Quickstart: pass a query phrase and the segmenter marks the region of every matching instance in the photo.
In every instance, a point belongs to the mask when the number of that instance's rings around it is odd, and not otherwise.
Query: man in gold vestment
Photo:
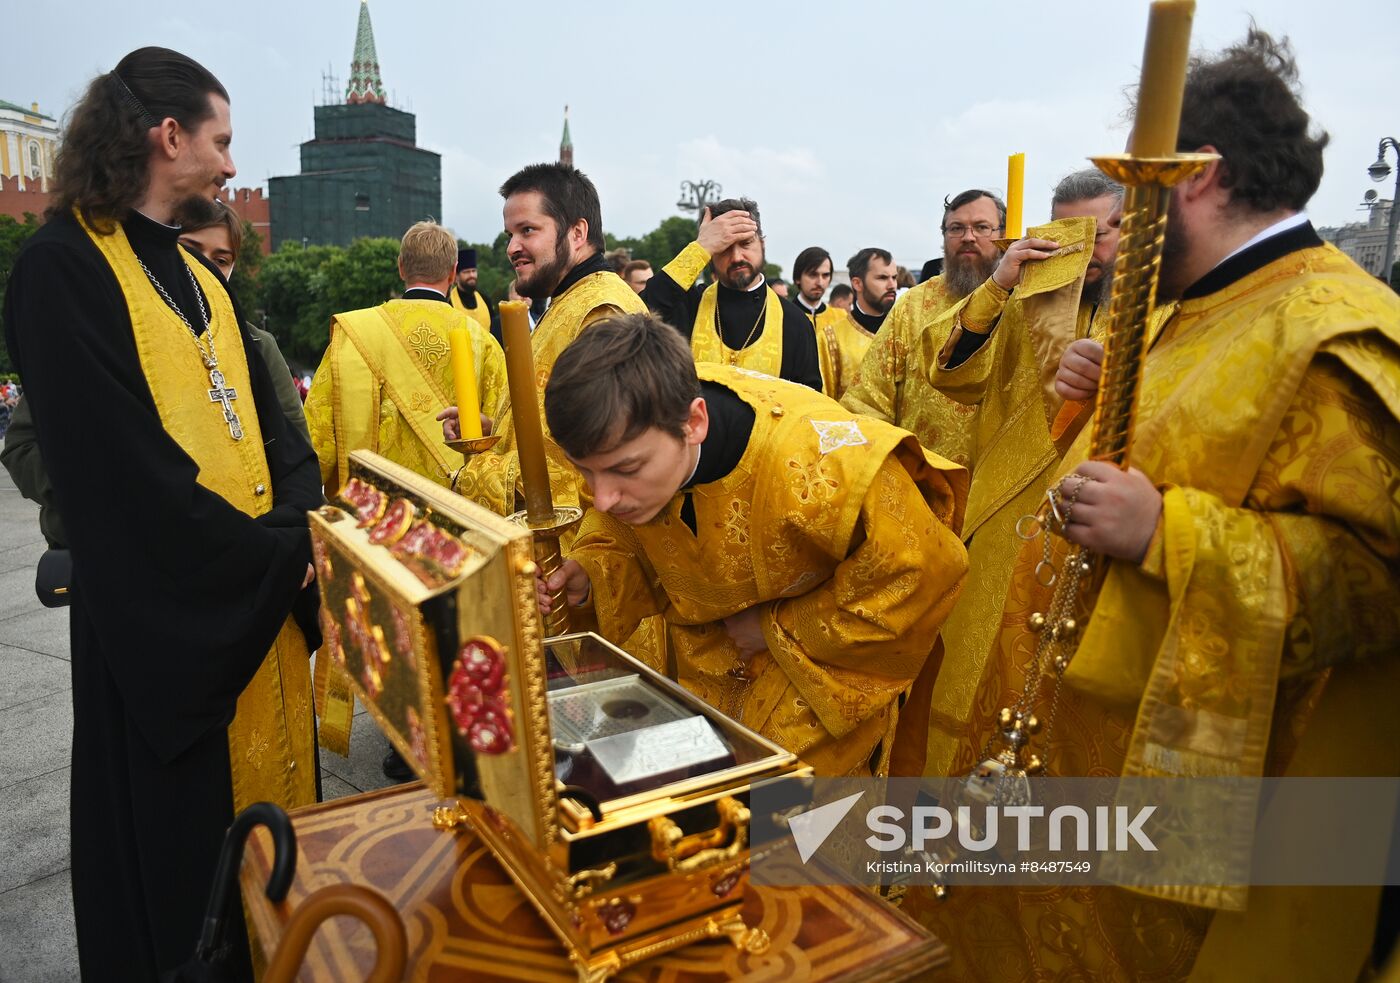
[[[833,276],[833,263],[828,251],[817,245],[803,249],[794,262],[793,273],[796,292],[793,303],[812,323],[814,328],[824,393],[834,399],[839,399],[854,378],[872,336],[855,323],[846,309],[830,306],[822,300]]]
[[[970,419],[975,410],[933,389],[923,359],[921,341],[925,328],[950,306],[966,297],[991,275],[1001,254],[992,240],[1004,227],[1005,204],[987,192],[972,188],[944,202],[943,224],[945,272],[916,286],[897,299],[840,400],[847,410],[888,422],[913,433],[925,447],[966,467],[972,467]],[[957,236],[950,235],[949,228],[960,230]]]
[[[462,456],[445,445],[439,418],[455,400],[450,338],[455,328],[469,333],[484,428],[488,432],[500,414],[508,393],[502,348],[470,314],[447,302],[459,258],[456,239],[448,230],[432,222],[419,222],[407,230],[402,239],[397,269],[406,286],[402,297],[372,308],[335,315],[328,349],[314,377],[304,406],[327,497],[333,497],[348,478],[348,454],[357,449],[370,449],[446,488],[462,464]],[[327,659],[316,662],[316,687],[322,748],[347,756],[353,723],[353,700],[348,681]],[[382,764],[385,776],[400,782],[413,778],[411,770],[392,746]]]
[[[260,800],[291,808],[314,802],[318,786],[307,648],[319,645],[306,513],[321,502],[315,457],[307,440],[286,420],[258,346],[245,331],[237,303],[214,265],[178,245],[182,227],[211,219],[218,189],[234,175],[229,94],[209,70],[174,50],[143,47],[92,81],[69,117],[56,164],[51,211],[15,261],[5,295],[5,339],[23,379],[41,452],[72,555],[71,656],[72,689],[71,879],[79,968],[85,980],[160,979],[191,958],[225,833],[237,810]],[[252,978],[241,918],[233,917],[228,938],[230,978]]]
[[[930,710],[929,774],[945,775],[968,717],[974,691],[996,630],[1019,540],[1014,533],[1018,519],[1037,510],[1060,456],[1051,438],[1051,427],[1063,401],[1052,385],[1061,355],[1075,339],[1086,337],[1110,285],[1118,238],[1117,215],[1123,188],[1093,168],[1071,174],[1058,183],[1051,198],[1052,224],[1028,230],[1027,236],[1010,246],[993,274],[970,295],[941,314],[924,333],[922,359],[938,392],[976,409],[970,420],[975,464],[963,537],[969,549],[970,572],[963,594],[943,633],[945,651]]]
[[[335,315],[328,350],[313,379],[304,407],[313,444],[319,458],[326,496],[333,497],[347,478],[348,453],[358,449],[370,449],[440,485],[448,486],[462,458],[444,445],[438,415],[455,402],[449,333],[457,328],[469,331],[482,415],[495,424],[507,392],[503,351],[484,327],[446,302],[457,261],[457,242],[449,231],[429,221],[413,225],[402,237],[398,268],[405,285],[403,296],[374,308]]]
[[[1400,682],[1400,508],[1394,479],[1400,464],[1400,300],[1315,233],[1302,210],[1321,180],[1324,135],[1310,135],[1290,49],[1253,28],[1245,42],[1190,67],[1177,149],[1218,152],[1223,158],[1173,190],[1158,296],[1180,304],[1150,340],[1129,471],[1086,459],[1087,431],[1067,453],[1061,490],[1075,499],[1065,537],[1109,559],[1101,586],[1083,598],[1079,646],[1064,674],[1049,747],[1032,740],[1051,776],[1396,776],[1400,743],[1394,701]],[[913,891],[905,906],[950,943],[957,979],[1022,980],[1059,978],[1352,980],[1362,975],[1376,925],[1377,888],[1166,886],[1131,891],[1117,888],[954,889],[945,903]],[[1037,637],[1027,628],[1031,613],[1045,613],[1049,595],[1033,577],[1041,543],[1023,547],[954,771],[969,772],[994,734],[996,713],[1020,695]],[[1247,851],[1259,803],[1221,795],[1220,822],[1242,832]],[[1033,704],[1043,719],[1054,680],[1048,679]],[[1057,537],[1052,559],[1063,566],[1069,548]],[[1093,395],[1067,376],[1069,396]]]
[[[688,338],[696,362],[736,365],[822,390],[822,377],[816,341],[810,321],[794,303],[778,295],[766,281],[763,271],[767,257],[758,205],[748,198],[722,200],[703,212],[697,238],[648,282],[643,296],[649,309]],[[696,282],[708,265],[714,269],[715,282],[703,287]]]
[[[926,454],[908,434],[886,424],[853,416],[811,389],[743,369],[694,362],[681,337],[652,315],[614,318],[587,333],[561,355],[544,397],[551,430],[590,486],[594,506],[550,587],[565,590],[570,605],[591,604],[602,635],[625,638],[644,617],[663,616],[670,645],[669,675],[715,707],[787,748],[825,775],[879,775],[889,770],[897,724],[913,728],[915,759],[923,757],[922,715],[900,720],[901,695],[920,677],[967,566],[957,534],[965,477],[961,468]]]
[[[530,336],[542,410],[543,391],[559,354],[592,323],[613,314],[645,311],[644,303],[602,256],[604,246],[600,203],[596,189],[586,175],[567,164],[545,163],[526,166],[502,185],[505,230],[510,237],[506,249],[517,275],[516,290],[527,299],[550,298],[550,306]],[[519,466],[507,392],[495,428],[503,437],[495,447],[468,460],[457,481],[456,491],[500,515],[515,512]],[[556,505],[579,505],[581,481],[545,430],[552,492]],[[447,420],[447,431],[455,435],[456,419]]]

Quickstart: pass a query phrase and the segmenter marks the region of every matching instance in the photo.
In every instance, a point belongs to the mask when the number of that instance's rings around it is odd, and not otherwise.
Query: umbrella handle
[[[201,958],[211,958],[223,944],[223,928],[229,908],[234,905],[238,895],[237,878],[247,838],[255,826],[264,825],[272,836],[274,848],[274,862],[265,892],[270,901],[279,902],[285,898],[290,887],[296,868],[296,839],[290,819],[285,811],[272,803],[258,802],[249,806],[237,815],[226,833],[207,906],[203,930],[196,951]]]
[[[263,978],[263,983],[293,983],[314,935],[323,922],[335,916],[350,915],[363,921],[374,936],[377,949],[375,965],[366,979],[367,983],[392,983],[403,979],[407,956],[407,937],[403,923],[397,911],[381,893],[363,885],[349,884],[333,884],[313,892],[293,913]]]

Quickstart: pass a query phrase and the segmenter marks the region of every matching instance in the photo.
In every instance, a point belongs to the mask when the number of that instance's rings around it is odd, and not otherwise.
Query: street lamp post
[[[697,183],[687,180],[680,182],[680,198],[677,203],[677,207],[686,211],[695,211],[697,218],[697,226],[703,217],[704,209],[710,205],[719,201],[722,195],[722,188],[717,182],[707,179]]]
[[[1381,275],[1387,284],[1391,283],[1396,248],[1397,226],[1400,221],[1400,168],[1397,172],[1396,189],[1391,202],[1384,262]],[[1400,144],[1392,137],[1386,137],[1379,142],[1377,160],[1367,168],[1368,172],[1372,180],[1379,183],[1389,176],[1391,169],[1385,158],[1387,148],[1396,152],[1397,162],[1400,162]]]

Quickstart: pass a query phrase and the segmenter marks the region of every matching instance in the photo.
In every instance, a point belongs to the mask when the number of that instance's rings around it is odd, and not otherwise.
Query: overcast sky
[[[974,185],[1003,189],[1008,152],[1026,152],[1026,224],[1046,220],[1052,183],[1093,154],[1120,151],[1126,138],[1124,89],[1137,81],[1147,14],[1147,0],[1032,2],[759,2],[704,4],[654,3],[369,1],[383,78],[396,106],[416,112],[419,145],[443,154],[443,222],[468,240],[490,241],[501,227],[498,185],[521,164],[556,158],[564,104],[568,102],[577,163],[599,186],[607,231],[639,236],[673,213],[681,179],[715,179],[729,196],[753,196],[761,206],[770,259],[788,269],[800,248],[818,242],[843,261],[860,247],[879,244],[912,266],[941,249],[937,228],[942,196]],[[154,43],[187,52],[216,73],[232,95],[239,188],[298,171],[298,144],[312,136],[312,113],[328,68],[344,87],[354,46],[359,0],[257,0],[218,7],[167,0],[69,2],[26,5],[23,19],[11,17],[0,72],[0,98],[61,116],[93,74],[108,70],[130,49]],[[1331,134],[1323,184],[1310,209],[1316,225],[1354,221],[1380,137],[1400,134],[1396,79],[1400,5],[1389,0],[1255,0],[1202,0],[1196,14],[1194,46],[1214,49],[1242,36],[1252,11],[1266,30],[1291,36],[1299,55],[1306,107]]]

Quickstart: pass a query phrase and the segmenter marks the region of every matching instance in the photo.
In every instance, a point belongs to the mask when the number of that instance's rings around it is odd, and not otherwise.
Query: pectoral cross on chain
[[[233,440],[241,440],[244,436],[239,417],[231,404],[237,397],[236,390],[230,386],[225,386],[225,377],[214,362],[209,368],[210,380],[214,388],[208,390],[211,403],[221,404],[224,418]]]

